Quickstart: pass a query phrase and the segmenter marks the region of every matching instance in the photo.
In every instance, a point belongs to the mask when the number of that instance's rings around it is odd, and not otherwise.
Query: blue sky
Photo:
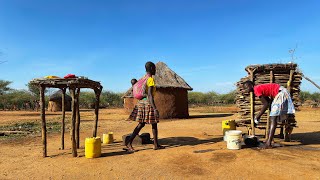
[[[243,68],[250,64],[277,63],[286,63],[290,61],[289,49],[293,48],[298,45],[295,61],[306,75],[320,84],[320,68],[319,64],[320,54],[320,1],[298,1],[292,0],[274,1],[242,0],[209,0],[194,1],[186,0],[164,0],[160,1],[152,0],[139,1],[105,0],[79,0],[75,1],[61,0],[0,0],[0,61],[8,61],[0,65],[0,79],[13,81],[12,88],[23,89],[32,78],[42,77],[46,75],[54,75],[63,76],[69,73],[85,76],[101,82],[105,89],[120,92],[126,91],[130,86],[130,81],[133,77],[138,78],[144,74],[144,62],[149,61],[163,61],[172,69],[180,75],[197,91],[226,93],[235,88],[234,83],[247,74]],[[302,89],[313,92],[320,92],[308,82],[303,81]]]

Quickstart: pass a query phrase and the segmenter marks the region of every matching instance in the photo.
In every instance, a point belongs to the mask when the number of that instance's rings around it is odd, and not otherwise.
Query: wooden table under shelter
[[[41,111],[40,112],[42,124],[42,133],[43,153],[43,157],[47,157],[47,134],[46,129],[45,106],[45,88],[59,88],[62,92],[62,109],[61,142],[61,149],[64,149],[65,120],[65,94],[67,89],[69,88],[70,94],[72,98],[72,112],[71,131],[72,149],[72,153],[73,157],[77,157],[77,149],[80,145],[80,121],[79,102],[80,88],[89,88],[94,90],[95,94],[95,116],[93,130],[93,137],[96,137],[97,133],[98,121],[99,105],[101,92],[103,88],[99,82],[84,78],[40,78],[38,79],[34,79],[30,81],[31,84],[39,87],[40,91],[40,107]]]

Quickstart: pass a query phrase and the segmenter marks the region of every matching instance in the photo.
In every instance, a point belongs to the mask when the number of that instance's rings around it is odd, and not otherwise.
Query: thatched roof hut
[[[53,112],[62,111],[62,91],[60,90],[58,91],[57,91],[49,97],[48,110],[49,111]],[[65,107],[66,111],[71,111],[71,104],[72,98],[68,95],[66,93],[65,98]]]
[[[155,102],[160,114],[160,118],[166,119],[167,118],[189,118],[188,103],[188,91],[193,89],[178,75],[172,70],[163,62],[158,62],[156,65],[156,73],[154,77],[156,84],[156,89]],[[135,104],[136,104],[137,100],[133,98],[132,91],[132,87],[123,95],[124,101],[124,107],[127,112],[131,112]]]

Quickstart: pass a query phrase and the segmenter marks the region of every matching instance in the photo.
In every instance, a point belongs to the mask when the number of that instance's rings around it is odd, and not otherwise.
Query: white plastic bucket
[[[226,131],[225,132],[223,138],[223,140],[227,142],[227,139],[228,133],[230,130]]]
[[[226,136],[227,144],[227,148],[233,150],[237,150],[241,149],[241,141],[242,131],[238,130],[229,130],[228,132],[227,130]]]

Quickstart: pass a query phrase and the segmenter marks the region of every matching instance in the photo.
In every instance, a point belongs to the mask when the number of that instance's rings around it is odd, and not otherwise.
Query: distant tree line
[[[117,93],[110,91],[104,91],[101,93],[100,100],[100,106],[101,108],[114,107],[123,107],[123,98],[122,100],[123,93]],[[80,105],[79,103],[80,108],[94,108],[95,102],[95,93],[93,92],[81,92],[80,94],[79,101]]]
[[[19,109],[32,109],[36,108],[36,103],[38,103],[39,97],[39,88],[29,84],[26,85],[28,90],[18,90],[10,88],[11,81],[0,80],[0,109],[18,110]],[[188,101],[190,105],[218,105],[235,104],[236,92],[235,90],[225,94],[220,94],[212,91],[210,92],[188,92]],[[110,91],[103,91],[100,97],[100,108],[113,107],[123,107],[123,98],[122,100],[123,93],[117,93]],[[81,108],[94,108],[95,96],[94,92],[88,91],[82,91],[80,94],[80,98],[79,100]],[[309,100],[320,103],[320,93],[312,93],[305,91],[301,91],[300,96],[302,103]],[[46,103],[48,103],[49,96],[47,92],[46,95]]]
[[[29,83],[26,85],[28,90],[18,90],[10,88],[11,81],[0,80],[0,110],[24,110],[33,109],[37,108],[39,101],[40,92],[38,87],[33,85]],[[123,101],[122,97],[123,93],[117,93],[109,91],[102,91],[100,98],[100,107],[104,108],[107,107],[123,107]],[[79,102],[81,108],[94,108],[95,99],[95,95],[93,91],[91,92],[87,91],[83,91],[80,93]],[[45,91],[46,95],[45,97],[46,99],[46,106],[48,105],[49,95],[47,90]]]
[[[300,98],[302,102],[302,103],[308,100],[315,101],[313,102],[318,102],[319,104],[320,100],[320,93],[316,92],[315,93],[311,93],[307,91],[301,91],[300,94]]]
[[[212,91],[210,92],[205,93],[201,92],[189,92],[188,96],[188,100],[189,104],[194,105],[219,105],[230,104],[234,104],[235,102],[236,95],[236,91],[232,91],[228,93],[224,94],[220,94]]]

